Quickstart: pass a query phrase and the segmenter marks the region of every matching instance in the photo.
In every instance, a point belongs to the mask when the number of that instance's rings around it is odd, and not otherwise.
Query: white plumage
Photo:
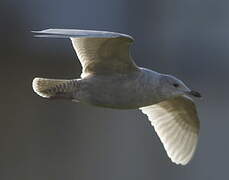
[[[82,70],[81,79],[65,80],[60,80],[41,78],[35,78],[33,82],[33,89],[39,95],[46,98],[63,98],[103,107],[122,109],[136,109],[140,108],[147,116],[158,135],[168,155],[174,163],[184,165],[190,161],[195,151],[197,145],[199,129],[199,121],[195,105],[192,99],[186,95],[200,97],[199,93],[191,90],[180,80],[172,76],[158,73],[145,68],[138,67],[130,56],[129,48],[134,39],[131,36],[119,33],[99,31],[64,29],[48,29],[41,31],[34,31],[36,37],[70,38],[77,55],[82,66]]]
[[[174,163],[185,165],[190,161],[196,148],[198,138],[199,126],[199,122],[196,111],[195,106],[192,100],[185,96],[180,96],[161,102],[157,104],[141,108],[142,112],[147,115],[151,123],[158,135],[161,140],[168,155]]]

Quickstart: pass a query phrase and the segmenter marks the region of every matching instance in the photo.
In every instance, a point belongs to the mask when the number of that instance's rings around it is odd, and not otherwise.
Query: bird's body
[[[169,156],[174,163],[186,165],[192,157],[196,148],[199,129],[199,122],[195,106],[192,100],[188,95],[200,97],[199,93],[192,91],[181,81],[170,75],[163,74],[144,68],[138,67],[130,56],[129,49],[130,45],[133,41],[132,37],[124,34],[100,31],[77,30],[61,29],[49,29],[42,31],[37,31],[39,37],[61,37],[70,38],[82,66],[82,71],[81,78],[69,80],[64,80],[37,78],[33,79],[33,89],[39,95],[46,98],[61,99],[68,99],[96,106],[119,109],[140,109],[143,113],[147,115],[159,136]]]
[[[145,106],[151,105],[159,102],[162,100],[159,95],[156,91],[159,91],[159,85],[160,83],[158,78],[155,78],[161,74],[143,68],[138,71],[127,74],[98,75],[92,75],[82,79],[77,79],[77,88],[73,94],[73,98],[81,102],[93,105],[104,107],[120,109],[136,109]]]

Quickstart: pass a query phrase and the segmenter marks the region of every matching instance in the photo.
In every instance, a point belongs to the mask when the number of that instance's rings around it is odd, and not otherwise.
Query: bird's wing
[[[100,74],[123,73],[127,73],[138,70],[138,68],[132,59],[130,55],[129,49],[130,45],[133,41],[132,37],[128,35],[118,33],[102,31],[81,30],[65,29],[49,29],[41,31],[31,31],[36,33],[35,37],[44,37],[65,38],[69,38],[72,40],[73,46],[76,52],[81,64],[83,69],[82,71],[81,78],[91,74]]]
[[[151,123],[158,135],[163,144],[166,151],[173,163],[179,164],[186,165],[191,159],[195,151],[197,145],[199,128],[199,121],[195,105],[191,98],[184,96],[181,96],[174,98],[161,102],[157,104],[140,108],[144,114],[146,114]]]

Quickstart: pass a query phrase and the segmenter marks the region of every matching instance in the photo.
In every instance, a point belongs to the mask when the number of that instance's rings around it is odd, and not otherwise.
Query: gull
[[[121,109],[140,109],[143,113],[147,115],[149,120],[157,133],[171,161],[177,164],[186,165],[192,158],[196,149],[200,125],[196,107],[191,97],[201,97],[200,93],[189,88],[180,80],[171,75],[159,73],[146,68],[138,67],[132,58],[129,49],[134,40],[131,36],[119,33],[103,31],[82,30],[68,29],[48,29],[40,31],[32,31],[36,37],[70,38],[79,60],[82,66],[82,73],[80,78],[67,80],[61,79],[33,78],[32,86],[34,91],[41,97],[52,99],[66,99],[91,105],[108,108]]]

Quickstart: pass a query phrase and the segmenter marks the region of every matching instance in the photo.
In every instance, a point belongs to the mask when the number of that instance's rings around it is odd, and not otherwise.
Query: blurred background
[[[228,179],[228,153],[229,149],[228,130],[229,103],[228,99],[229,85],[229,0],[223,0],[130,0],[58,0],[19,0],[1,0],[0,5],[0,35],[0,64],[1,82],[0,93],[0,180],[71,180],[75,179],[86,180],[137,180],[168,179],[172,180],[183,179],[188,180],[199,179],[203,180]],[[196,99],[201,125],[199,144],[193,160],[186,166],[178,166],[172,163],[167,156],[160,141],[146,117],[138,110],[124,111],[92,107],[67,101],[51,101],[38,97],[32,90],[31,83],[33,78],[37,76],[52,78],[78,78],[81,72],[81,68],[71,44],[68,39],[44,39],[32,37],[31,30],[41,30],[48,28],[71,28],[115,31],[132,35],[136,40],[132,48],[132,55],[138,65],[174,75],[182,80],[190,87],[201,92],[205,98],[201,100]]]

